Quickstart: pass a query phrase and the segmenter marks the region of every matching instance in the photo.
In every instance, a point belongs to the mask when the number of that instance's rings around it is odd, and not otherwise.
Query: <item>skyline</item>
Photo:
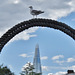
[[[62,32],[61,31],[50,28],[44,27],[32,27],[34,28],[30,28],[22,32],[17,35],[4,46],[0,55],[0,64],[4,63],[4,65],[9,67],[13,73],[14,72],[17,75],[21,72],[23,65],[24,67],[27,61],[33,62],[33,58],[35,47],[35,46],[38,42],[40,49],[41,61],[43,73],[43,75],[60,75],[66,73],[68,69],[73,69],[75,72],[75,40],[74,40],[69,36]],[[34,9],[42,10],[46,12],[38,16],[38,18],[52,19],[66,24],[71,27],[75,29],[75,1],[73,0],[51,0],[53,1],[49,0],[48,1],[44,0],[11,0],[0,0],[0,19],[0,37],[9,29],[15,25],[19,23],[27,20],[32,19],[32,15],[30,13],[29,6],[32,5]],[[40,4],[40,8],[39,6]]]

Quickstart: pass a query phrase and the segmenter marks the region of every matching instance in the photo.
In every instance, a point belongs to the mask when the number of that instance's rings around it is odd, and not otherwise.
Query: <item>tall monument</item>
[[[40,56],[39,49],[39,45],[37,44],[35,49],[35,53],[33,62],[34,70],[35,75],[42,75],[41,65]]]

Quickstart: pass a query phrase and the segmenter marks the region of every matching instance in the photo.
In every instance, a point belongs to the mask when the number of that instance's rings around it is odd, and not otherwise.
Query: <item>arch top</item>
[[[24,21],[18,24],[11,28],[4,34],[3,35],[0,39],[0,53],[2,49],[6,43],[16,35],[24,30],[25,30],[31,27],[39,26],[44,27],[48,27],[59,30],[63,32],[71,37],[75,40],[75,29],[71,28],[71,27],[64,23],[53,20],[49,19],[35,18],[36,19],[31,19],[27,21]]]

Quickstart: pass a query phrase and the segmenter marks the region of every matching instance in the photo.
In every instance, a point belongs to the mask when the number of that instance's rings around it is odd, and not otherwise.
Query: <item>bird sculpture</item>
[[[33,10],[33,7],[32,6],[28,7],[30,8],[30,12],[33,16],[33,19],[35,15],[37,19],[37,15],[38,15],[42,13],[44,13],[44,11],[38,10]]]

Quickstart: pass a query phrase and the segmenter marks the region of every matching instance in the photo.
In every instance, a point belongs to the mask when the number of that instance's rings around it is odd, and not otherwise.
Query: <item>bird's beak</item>
[[[31,6],[28,7],[31,8]]]
[[[29,8],[32,8],[32,6],[29,6]]]

